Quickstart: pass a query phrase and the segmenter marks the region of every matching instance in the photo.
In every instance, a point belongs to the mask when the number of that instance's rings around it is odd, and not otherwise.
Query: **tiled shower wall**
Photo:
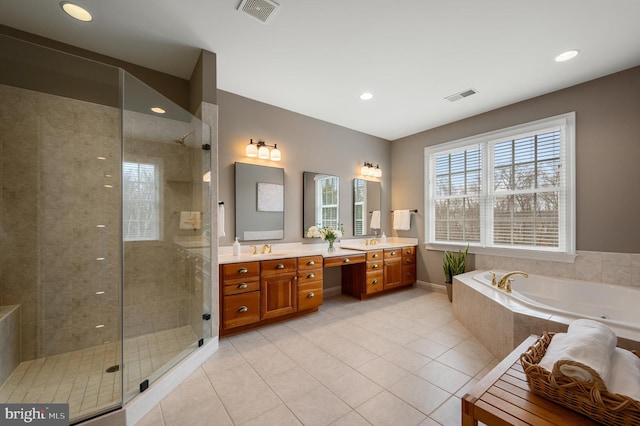
[[[510,271],[515,270],[521,270],[533,274],[588,281],[634,287],[640,288],[640,254],[618,253],[583,251],[578,251],[577,256],[574,263],[568,263],[531,260],[497,256],[475,255],[475,270],[486,270],[493,269]]]
[[[21,305],[21,352],[23,361],[81,349],[119,339],[120,329],[119,304],[120,292],[120,197],[121,127],[120,110],[96,104],[0,85],[0,305]],[[198,323],[194,319],[202,315],[201,292],[193,283],[193,258],[187,258],[173,243],[173,235],[186,235],[194,231],[178,231],[179,210],[201,210],[200,197],[193,195],[202,187],[193,181],[191,163],[201,153],[172,143],[178,133],[166,136],[168,143],[130,139],[126,141],[129,152],[162,158],[165,178],[162,186],[164,218],[163,240],[158,242],[135,242],[125,244],[124,305],[127,337]]]
[[[2,151],[2,207],[0,224],[3,236],[0,246],[0,287],[4,303],[21,305],[21,358],[25,360],[44,357],[118,339],[120,322],[117,313],[119,297],[119,237],[120,115],[117,109],[7,86],[0,86],[1,112],[0,130]]]

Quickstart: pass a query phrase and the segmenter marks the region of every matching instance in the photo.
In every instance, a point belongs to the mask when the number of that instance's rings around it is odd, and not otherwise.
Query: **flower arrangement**
[[[320,228],[316,226],[311,226],[307,231],[305,235],[308,238],[320,238],[329,242],[329,250],[333,249],[333,245],[336,239],[342,238],[344,231],[343,225],[341,223],[338,228],[334,228],[330,226]]]

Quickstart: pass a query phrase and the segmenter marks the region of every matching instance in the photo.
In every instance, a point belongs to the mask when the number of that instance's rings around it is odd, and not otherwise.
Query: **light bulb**
[[[372,170],[374,171],[374,176],[379,178],[380,177],[382,176],[382,172],[379,166],[380,165],[376,165],[376,168]]]
[[[277,148],[277,144],[274,144],[274,149],[271,150],[270,157],[272,161],[280,161],[281,159],[281,153],[279,149]]]
[[[258,150],[258,158],[263,159],[269,159],[269,149],[265,146],[260,146],[260,147]]]
[[[362,166],[360,171],[362,176],[368,176],[369,174],[369,168],[366,162],[365,162],[363,166]]]
[[[258,155],[258,151],[257,146],[253,144],[252,139],[250,140],[250,144],[247,145],[245,149],[245,153],[247,157],[257,157]]]

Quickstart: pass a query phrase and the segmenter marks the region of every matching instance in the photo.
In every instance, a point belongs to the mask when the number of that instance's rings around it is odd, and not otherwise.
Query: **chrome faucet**
[[[524,272],[520,271],[513,271],[504,274],[500,279],[497,285],[499,289],[506,290],[507,294],[512,292],[511,285],[513,279],[509,278],[514,275],[521,275],[525,278],[528,278],[528,274]],[[495,280],[495,273],[494,278]]]

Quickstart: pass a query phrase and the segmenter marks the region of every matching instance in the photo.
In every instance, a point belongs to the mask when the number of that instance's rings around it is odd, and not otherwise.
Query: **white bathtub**
[[[590,318],[603,322],[613,330],[619,338],[619,345],[636,350],[640,344],[640,289],[585,281],[569,280],[529,274],[529,279],[519,275],[513,275],[512,294],[491,285],[491,273],[487,271],[474,271],[457,277],[454,286],[454,315],[481,339],[493,340],[494,354],[504,356],[529,334],[539,334],[543,331],[565,331],[568,324],[576,318]],[[506,271],[494,271],[499,279]]]

